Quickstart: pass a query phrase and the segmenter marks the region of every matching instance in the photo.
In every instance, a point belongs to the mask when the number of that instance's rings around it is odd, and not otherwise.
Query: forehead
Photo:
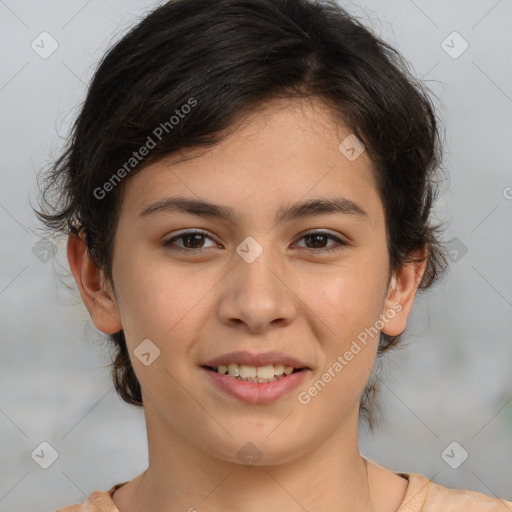
[[[220,204],[232,204],[234,209],[244,209],[247,214],[261,212],[274,205],[277,211],[283,204],[320,196],[342,196],[364,204],[364,209],[375,217],[381,205],[376,191],[371,161],[365,151],[352,161],[339,148],[351,132],[323,102],[312,100],[304,101],[289,99],[280,99],[263,104],[229,127],[229,135],[213,147],[184,148],[143,169],[127,180],[123,197],[124,210],[135,219],[148,205],[171,195],[203,199]]]

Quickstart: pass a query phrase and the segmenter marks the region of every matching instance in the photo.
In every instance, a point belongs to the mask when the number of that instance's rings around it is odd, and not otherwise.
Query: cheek
[[[348,266],[340,267],[335,271],[311,281],[307,288],[308,304],[332,330],[331,334],[339,340],[347,340],[347,337],[355,336],[367,327],[374,324],[382,311],[382,298],[385,285],[385,274],[374,264],[364,265],[359,264]]]
[[[360,396],[371,375],[375,360],[379,337],[378,332],[371,329],[380,315],[380,294],[365,280],[360,280],[352,276],[341,276],[337,279],[330,279],[318,296],[316,313],[331,329],[323,331],[324,337],[318,339],[323,355],[317,377],[318,381],[310,391],[319,395],[317,403],[319,414],[325,405],[339,412],[358,406]]]
[[[317,280],[317,286],[309,285],[310,305],[321,322],[329,326],[329,330],[323,329],[323,336],[318,336],[324,356],[319,372],[323,381],[333,383],[326,385],[330,390],[322,394],[325,401],[335,400],[339,407],[347,406],[350,402],[356,403],[371,374],[374,365],[380,331],[374,327],[382,312],[382,296],[386,281],[385,269],[379,267],[371,257],[366,260],[362,257],[357,259],[357,263],[348,264],[337,269],[329,275]]]
[[[201,322],[202,308],[206,304],[205,297],[215,291],[215,285],[219,280],[218,276],[202,271],[200,275],[193,267],[171,265],[159,258],[150,258],[141,254],[141,257],[130,257],[119,274],[121,300],[119,302],[123,326],[130,344],[135,345],[145,338],[154,339],[156,344],[161,347],[168,346],[171,341],[178,336],[183,337],[190,330],[188,326]]]
[[[145,393],[156,397],[162,389],[166,389],[166,401],[172,402],[176,408],[190,406],[190,398],[178,383],[186,380],[189,369],[181,363],[189,358],[189,352],[194,347],[195,329],[204,322],[205,297],[218,280],[204,274],[200,276],[190,268],[180,268],[154,262],[149,264],[149,259],[134,258],[124,268],[123,275],[119,277],[121,293],[120,305],[122,322],[126,340],[135,373]],[[146,339],[151,340],[161,352],[148,367],[136,359],[136,348]]]

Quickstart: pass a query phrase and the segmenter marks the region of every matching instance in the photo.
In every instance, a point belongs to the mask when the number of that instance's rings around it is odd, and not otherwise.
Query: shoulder
[[[460,510],[466,512],[501,512],[512,511],[512,502],[497,498],[492,497],[475,491],[454,489],[431,483],[430,496],[427,503],[434,511],[441,505],[446,512],[456,511]],[[426,511],[430,510],[427,507]]]
[[[117,484],[107,491],[93,491],[82,504],[73,504],[56,510],[56,512],[119,512],[112,499],[112,496],[116,489],[124,484]]]
[[[502,499],[496,498],[474,491],[448,488],[430,481],[423,475],[414,473],[405,475],[409,480],[409,486],[403,502],[398,512],[436,512],[440,511],[447,512],[512,512],[512,502]]]
[[[82,509],[82,505],[76,504],[74,505],[70,505],[62,508],[56,509],[56,512],[80,512]]]

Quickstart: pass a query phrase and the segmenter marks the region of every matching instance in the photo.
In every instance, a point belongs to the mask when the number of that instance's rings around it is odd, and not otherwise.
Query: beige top
[[[488,496],[474,491],[452,489],[441,486],[429,481],[425,476],[415,473],[397,473],[409,481],[406,494],[400,506],[396,512],[503,512],[512,511],[512,502]],[[82,505],[78,504],[68,506],[57,510],[56,512],[120,512],[113,502],[112,497],[115,491],[127,482],[113,485],[109,492],[93,491]]]

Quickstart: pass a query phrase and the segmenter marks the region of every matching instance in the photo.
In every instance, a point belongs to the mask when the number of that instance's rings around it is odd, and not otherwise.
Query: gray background
[[[368,0],[344,4],[405,55],[417,77],[423,78],[439,98],[438,107],[446,125],[447,145],[445,165],[451,177],[443,186],[435,217],[448,221],[446,238],[454,237],[451,271],[437,288],[416,299],[407,338],[411,345],[389,356],[382,396],[384,422],[374,436],[361,428],[361,453],[394,470],[421,473],[443,485],[471,489],[512,500],[512,342],[512,187],[511,157],[512,115],[512,4],[510,0],[447,1],[406,0],[386,1]],[[68,268],[63,244],[55,256],[45,263],[37,244],[40,238],[29,202],[36,205],[38,170],[58,153],[100,56],[117,39],[157,2],[137,0],[0,1],[1,68],[0,81],[1,128],[0,193],[0,380],[0,511],[50,510],[84,500],[92,490],[107,490],[113,484],[133,478],[147,467],[145,428],[142,412],[123,403],[115,394],[105,365],[110,361],[108,351],[73,290],[67,290],[57,276]],[[47,470],[37,466],[30,454],[44,440],[57,450],[59,457]],[[48,59],[42,59],[30,46],[42,31],[48,31],[60,46]],[[440,453],[455,440],[470,454],[466,462],[452,470]],[[458,31],[470,47],[456,59],[441,46],[451,32]],[[448,39],[453,52],[461,49],[460,41]],[[455,448],[452,459],[460,458],[461,448]]]

